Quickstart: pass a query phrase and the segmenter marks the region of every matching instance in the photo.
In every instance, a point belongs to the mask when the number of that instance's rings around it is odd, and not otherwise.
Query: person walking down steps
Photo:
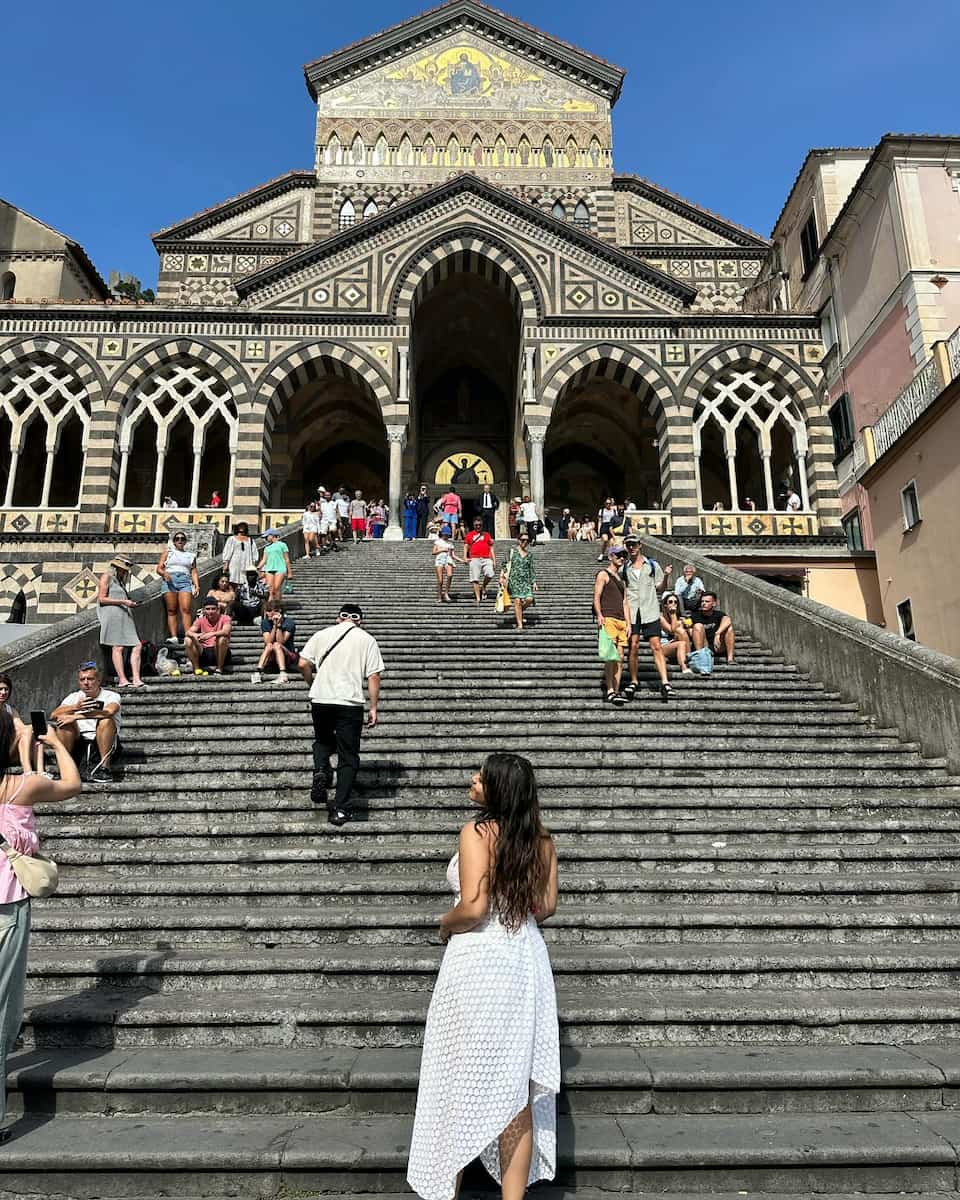
[[[454,1200],[462,1170],[477,1157],[501,1187],[504,1200],[521,1200],[529,1184],[554,1177],[556,1164],[556,1099],[560,1083],[559,1038],[555,989],[548,953],[538,925],[555,913],[557,900],[557,859],[553,840],[540,821],[536,780],[530,761],[516,754],[492,753],[472,779],[468,796],[479,812],[460,830],[459,848],[447,867],[447,881],[457,901],[440,920],[440,937],[446,946],[427,1016],[407,1180],[422,1200]]]
[[[367,681],[369,708],[366,726],[371,729],[377,724],[380,678],[384,665],[377,641],[361,627],[363,612],[358,604],[342,604],[334,626],[315,632],[302,649],[298,665],[309,687],[314,735],[313,751],[314,769],[311,791],[311,803],[328,806],[328,820],[337,827],[345,824],[353,814],[352,789],[360,764],[360,745],[364,722],[363,682]],[[328,794],[333,782],[331,758],[335,752],[337,756],[336,789],[333,804],[328,803]]]

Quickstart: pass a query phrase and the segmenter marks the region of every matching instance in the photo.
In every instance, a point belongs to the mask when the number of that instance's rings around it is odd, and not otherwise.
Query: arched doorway
[[[547,433],[544,451],[545,499],[548,512],[554,519],[566,507],[577,517],[594,516],[606,496],[633,503],[640,511],[662,508],[657,402],[651,387],[632,371],[622,380],[605,376],[606,363],[602,360],[573,376],[560,390]]]
[[[469,520],[484,483],[489,483],[503,502],[516,473],[515,434],[521,333],[518,300],[511,280],[494,264],[474,253],[457,253],[425,282],[412,319],[412,385],[413,483],[425,482],[433,494],[454,485],[464,501],[465,518]]]
[[[334,490],[344,484],[350,491],[361,490],[368,500],[386,498],[388,467],[386,433],[380,406],[368,382],[350,366],[328,355],[322,355],[295,370],[283,385],[271,433],[270,450],[269,498],[272,509],[300,509],[315,497],[320,484]]]

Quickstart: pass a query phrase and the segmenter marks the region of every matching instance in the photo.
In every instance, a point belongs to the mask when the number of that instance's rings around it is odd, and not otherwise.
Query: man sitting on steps
[[[361,626],[363,615],[359,605],[347,603],[341,605],[335,624],[314,634],[303,647],[298,665],[308,684],[314,733],[313,753],[314,767],[311,802],[328,806],[328,820],[340,827],[352,817],[351,793],[359,766],[364,707],[363,682],[367,682],[370,706],[366,726],[371,729],[377,724],[380,677],[384,666],[378,643]],[[331,757],[335,752],[338,760],[335,798],[332,807],[328,801],[328,792],[333,780]]]
[[[102,688],[100,672],[93,661],[81,664],[78,675],[79,690],[69,694],[52,713],[51,720],[56,723],[61,741],[74,756],[80,760],[82,773],[93,783],[113,783],[111,762],[120,749],[119,735],[121,724],[121,697],[117,692]]]
[[[717,598],[714,592],[705,592],[702,597],[699,611],[695,617],[692,629],[692,636],[695,649],[710,648],[717,658],[717,663],[724,662],[730,666],[734,661],[735,637],[730,617],[717,607]]]

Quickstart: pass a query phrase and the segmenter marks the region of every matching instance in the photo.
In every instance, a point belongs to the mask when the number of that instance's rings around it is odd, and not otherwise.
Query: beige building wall
[[[957,458],[960,445],[960,400],[956,399],[899,452],[881,459],[882,471],[867,480],[885,623],[891,631],[899,631],[896,605],[910,598],[917,641],[934,649],[960,658],[960,520],[958,514]],[[915,480],[922,522],[909,531],[903,529],[901,489]]]
[[[852,562],[812,566],[806,573],[806,594],[810,598],[854,617],[879,625],[885,624],[876,566],[873,562]]]
[[[63,274],[63,264],[61,260],[50,258],[20,258],[4,254],[0,250],[0,277],[11,271],[16,277],[14,296],[17,301],[49,299],[61,297],[61,281]],[[65,298],[82,298],[90,293],[78,290],[65,295]]]

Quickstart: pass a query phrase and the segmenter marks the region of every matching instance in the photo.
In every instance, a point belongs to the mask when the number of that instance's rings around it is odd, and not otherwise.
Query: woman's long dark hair
[[[481,769],[485,806],[476,819],[477,826],[496,820],[499,832],[495,845],[488,886],[491,905],[506,928],[517,929],[542,902],[548,879],[548,862],[543,853],[543,842],[546,832],[541,823],[536,779],[532,765],[525,757],[510,753],[495,753],[487,757]]]
[[[6,705],[0,705],[0,774],[6,772],[13,762],[13,751],[15,743],[15,729],[13,719],[7,709]]]

